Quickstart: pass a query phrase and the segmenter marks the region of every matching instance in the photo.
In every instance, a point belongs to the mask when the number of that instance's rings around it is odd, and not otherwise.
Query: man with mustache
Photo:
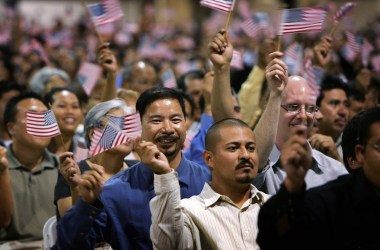
[[[91,171],[84,173],[78,185],[78,191],[80,198],[77,202],[62,218],[58,227],[58,239],[57,244],[60,249],[93,249],[96,242],[108,242],[113,249],[153,249],[149,234],[151,222],[151,214],[149,210],[149,201],[155,196],[153,182],[154,173],[143,163],[139,163],[113,176],[103,187],[104,180],[103,176],[104,172],[101,166],[93,164]],[[167,158],[170,168],[175,169],[178,175],[181,197],[187,198],[200,193],[205,183],[211,179],[209,169],[200,166],[182,157],[181,151],[186,135],[185,110],[184,101],[181,94],[175,90],[167,88],[156,87],[144,91],[137,100],[136,107],[140,114],[142,123],[142,132],[141,139],[150,143],[163,155]]]
[[[148,166],[155,172],[154,179],[154,185],[156,196],[151,200],[150,205],[152,216],[151,237],[154,249],[260,249],[256,243],[257,227],[257,218],[260,207],[270,196],[257,190],[251,183],[257,174],[259,162],[256,146],[255,136],[249,126],[239,119],[229,118],[215,123],[211,126],[206,135],[206,149],[203,155],[204,160],[211,170],[212,176],[212,181],[205,184],[201,193],[188,199],[181,200],[178,174],[171,168],[167,159],[153,143],[144,141],[138,144],[137,150],[143,163]]]

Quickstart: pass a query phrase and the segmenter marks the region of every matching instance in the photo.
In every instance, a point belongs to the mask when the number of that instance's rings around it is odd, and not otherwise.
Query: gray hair
[[[84,121],[85,144],[87,148],[89,148],[91,143],[90,136],[89,138],[89,133],[91,128],[99,128],[101,124],[103,118],[107,116],[107,115],[110,111],[115,109],[119,109],[123,110],[124,113],[127,114],[134,112],[134,108],[127,106],[127,104],[121,99],[113,99],[108,101],[100,103],[91,108],[89,112],[87,114]]]
[[[69,83],[70,79],[67,73],[63,70],[50,67],[44,67],[36,72],[33,76],[30,82],[30,87],[32,91],[43,95],[46,84],[49,82],[50,77],[56,75],[63,79],[66,83]]]

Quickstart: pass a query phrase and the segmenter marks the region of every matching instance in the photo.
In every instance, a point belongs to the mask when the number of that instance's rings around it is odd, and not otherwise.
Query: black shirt
[[[257,241],[262,249],[380,249],[380,198],[376,193],[373,187],[364,175],[363,169],[359,169],[350,174],[342,176],[337,179],[326,184],[297,194],[289,194],[283,185],[279,192],[264,204],[260,211],[258,220],[259,232]]]

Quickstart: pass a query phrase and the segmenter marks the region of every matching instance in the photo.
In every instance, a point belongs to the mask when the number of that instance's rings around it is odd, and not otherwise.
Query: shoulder
[[[348,173],[346,169],[342,163],[328,156],[327,156],[319,151],[314,149],[312,149],[312,155],[315,160],[320,168],[327,169],[331,169],[329,170],[334,171],[342,174],[346,174]]]

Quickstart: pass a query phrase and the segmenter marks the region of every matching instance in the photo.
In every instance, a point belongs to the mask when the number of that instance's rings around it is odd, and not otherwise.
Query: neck
[[[16,143],[12,143],[12,151],[14,155],[14,156],[20,163],[31,171],[32,171],[38,168],[44,157],[45,148],[33,148],[25,146]]]
[[[212,178],[213,180],[211,184],[211,188],[216,192],[222,195],[229,197],[240,209],[246,201],[251,197],[251,188],[250,184],[242,184],[230,183],[233,185],[227,185],[224,183],[220,183]]]
[[[176,170],[178,167],[181,161],[182,157],[182,156],[181,152],[178,152],[175,156],[171,157],[167,157],[169,162],[170,167]]]

